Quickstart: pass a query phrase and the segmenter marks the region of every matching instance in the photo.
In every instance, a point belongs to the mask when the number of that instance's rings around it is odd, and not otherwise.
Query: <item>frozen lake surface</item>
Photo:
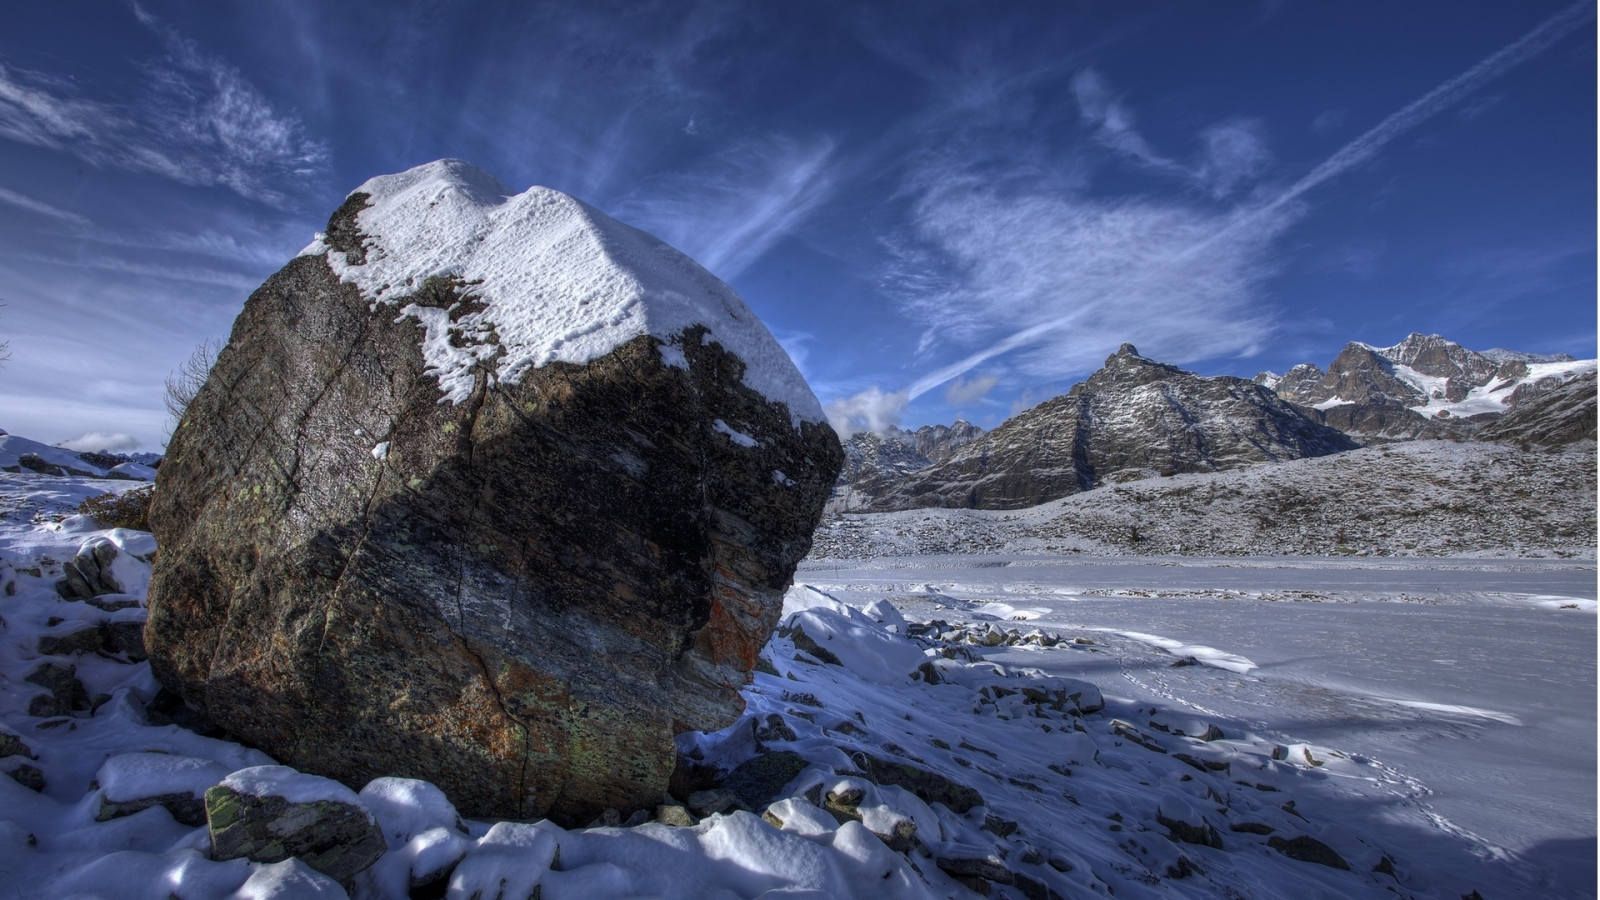
[[[1478,560],[1154,560],[954,556],[806,563],[797,577],[851,601],[889,595],[910,617],[955,620],[1023,618],[1037,628],[1102,631],[1116,654],[1096,673],[1077,665],[1071,676],[1092,678],[1107,693],[1171,708],[1187,708],[1292,743],[1306,742],[1369,760],[1380,774],[1369,783],[1329,785],[1328,803],[1342,804],[1344,822],[1469,876],[1489,896],[1594,896],[1596,871],[1596,574],[1592,563]],[[1039,665],[1038,659],[1016,650],[1019,664]],[[1205,664],[1173,667],[1186,657]]]

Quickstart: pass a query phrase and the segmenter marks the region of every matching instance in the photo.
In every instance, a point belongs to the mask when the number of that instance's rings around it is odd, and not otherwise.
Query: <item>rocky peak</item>
[[[1130,343],[1123,343],[1116,352],[1107,358],[1102,369],[1093,374],[1086,382],[1076,386],[1071,390],[1103,391],[1136,386],[1183,376],[1187,373],[1175,366],[1155,361],[1140,355],[1136,347]]]
[[[985,432],[982,428],[964,420],[959,420],[948,426],[941,424],[922,426],[910,435],[911,441],[917,452],[935,462],[944,460],[957,450],[980,437]]]
[[[1208,378],[1144,357],[1130,344],[1124,344],[1101,369],[1069,391],[1018,415],[931,466],[915,472],[864,504],[871,510],[886,510],[933,506],[1001,509],[1031,506],[1110,482],[1168,474],[1228,469],[1259,462],[1325,455],[1357,446],[1345,435],[1316,421],[1260,384],[1228,376]]]

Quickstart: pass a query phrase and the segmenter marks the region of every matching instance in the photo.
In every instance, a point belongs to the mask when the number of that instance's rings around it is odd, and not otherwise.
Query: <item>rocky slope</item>
[[[1263,386],[1233,377],[1206,378],[1142,357],[1132,345],[1124,344],[1097,373],[1068,392],[1021,414],[952,453],[946,460],[902,477],[859,506],[874,511],[928,507],[1011,509],[1031,506],[1118,480],[1184,472],[1221,471],[1260,462],[1324,455],[1354,448],[1356,444],[1342,433],[1316,421]]]
[[[1281,376],[1271,372],[1258,373],[1254,381],[1275,390],[1280,397],[1317,411],[1325,422],[1361,440],[1464,439],[1526,398],[1543,392],[1596,367],[1594,360],[1578,361],[1564,354],[1551,356],[1496,349],[1477,353],[1438,335],[1412,334],[1395,346],[1381,348],[1358,342],[1349,343],[1325,371],[1313,364],[1299,364]]]
[[[1512,443],[1525,447],[1557,447],[1585,440],[1594,441],[1597,435],[1597,376],[1591,371],[1565,382],[1550,386],[1538,393],[1530,393],[1514,405],[1509,412],[1477,433],[1478,440]],[[1534,386],[1528,385],[1518,390],[1526,390]]]
[[[923,510],[829,517],[815,534],[812,558],[897,557],[939,553],[1085,553],[1103,555],[1287,555],[1470,556],[1596,558],[1596,446],[1591,438],[1539,453],[1487,442],[1415,441],[1211,474],[1191,474],[1112,485],[1021,511]],[[1589,429],[1593,435],[1593,397],[1591,381]]]

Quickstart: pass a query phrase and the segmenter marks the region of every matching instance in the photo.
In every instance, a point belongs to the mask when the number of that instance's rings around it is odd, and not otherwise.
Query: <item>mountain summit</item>
[[[1356,443],[1339,431],[1321,424],[1262,385],[1230,376],[1208,378],[1142,356],[1132,344],[1123,344],[1098,371],[1063,395],[1040,404],[954,451],[947,459],[887,485],[864,507],[871,511],[933,506],[1002,509],[1029,507],[1113,481],[1152,475],[1225,470],[1260,462],[1324,455],[1354,448]]]

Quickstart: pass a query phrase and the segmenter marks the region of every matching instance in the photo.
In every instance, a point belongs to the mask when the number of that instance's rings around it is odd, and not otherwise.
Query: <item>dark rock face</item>
[[[1582,440],[1595,440],[1597,435],[1597,375],[1592,372],[1521,400],[1505,415],[1479,432],[1476,437],[1483,440],[1545,448],[1559,447]]]
[[[440,786],[465,815],[587,821],[605,809],[654,808],[674,766],[674,733],[726,727],[743,711],[738,694],[779,615],[783,595],[839,469],[842,454],[831,428],[802,421],[742,383],[743,362],[690,327],[681,336],[687,367],[664,365],[659,339],[642,334],[583,366],[554,361],[506,384],[480,365],[466,402],[444,402],[419,350],[425,330],[337,279],[324,256],[301,256],[257,289],[169,444],[149,521],[161,547],[151,582],[146,644],[157,679],[217,724],[297,768],[358,786],[381,774],[422,778]],[[356,194],[330,221],[327,241],[355,264],[366,251],[355,219],[363,205]],[[476,308],[457,283],[429,278],[406,300],[455,315]]]
[[[1070,391],[1017,416],[936,464],[899,481],[866,506],[871,512],[933,506],[990,509],[1024,508],[1083,491],[1108,481],[1159,474],[1225,470],[1259,462],[1325,455],[1357,447],[1346,435],[1315,420],[1262,385],[1231,377],[1206,378],[1142,357],[1126,343],[1099,371]]]

